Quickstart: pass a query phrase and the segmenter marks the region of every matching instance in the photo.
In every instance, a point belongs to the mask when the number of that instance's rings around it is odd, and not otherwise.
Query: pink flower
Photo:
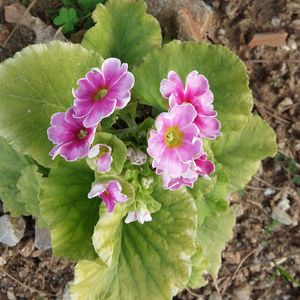
[[[163,97],[170,100],[169,101],[170,108],[185,103],[191,103],[197,111],[197,115],[194,121],[198,128],[200,136],[206,138],[213,139],[220,135],[220,130],[221,124],[217,118],[217,114],[214,110],[213,103],[212,105],[214,99],[213,94],[209,88],[209,84],[207,78],[196,71],[192,71],[187,75],[185,88],[177,73],[171,70],[168,74],[168,79],[161,80],[160,91]]]
[[[49,153],[53,160],[59,153],[66,161],[74,161],[81,158],[85,157],[88,153],[90,146],[93,141],[96,129],[97,128],[86,128],[83,124],[83,120],[78,118],[73,117],[74,112],[74,108],[70,107],[66,113],[62,112],[55,113],[51,118],[50,126],[47,131],[48,139],[57,145]]]
[[[84,118],[83,123],[85,127],[94,127],[104,118],[110,116],[116,108],[121,109],[125,107],[130,100],[131,95],[130,91],[134,84],[134,77],[132,73],[127,71],[129,65],[125,64],[121,64],[120,60],[116,58],[109,58],[104,61],[100,70],[99,68],[94,68],[87,73],[86,76],[78,81],[78,88],[73,90],[75,111],[75,117]]]
[[[197,138],[199,132],[196,125],[193,122],[197,114],[195,108],[190,104],[183,104],[172,108],[169,112],[160,114],[155,123],[157,130],[150,130],[150,137],[148,141],[148,148],[147,150],[149,154],[153,159],[152,166],[161,170],[167,174],[174,177],[178,177],[185,172],[186,172],[189,167],[190,162],[200,154],[202,150],[202,144],[199,138]]]
[[[213,173],[215,170],[215,166],[213,162],[207,159],[207,156],[204,152],[199,158],[194,161],[196,166],[195,165],[195,169],[199,175],[204,177],[207,179],[209,179],[209,175]]]
[[[144,224],[144,222],[148,222],[152,221],[152,218],[150,212],[146,209],[145,208],[141,208],[141,209],[134,211],[129,212],[125,220],[125,223],[128,224],[132,222],[137,221],[141,224]]]
[[[97,166],[97,171],[100,173],[110,172],[111,166],[113,159],[111,155],[112,148],[107,145],[103,144],[97,144],[91,148],[88,153],[88,158],[93,159],[94,164]]]
[[[198,178],[198,176],[202,176],[209,181],[210,179],[209,175],[215,171],[215,166],[213,162],[207,159],[207,155],[203,152],[200,157],[191,162],[189,167],[187,171],[178,177],[173,177],[165,173],[161,170],[156,170],[157,175],[162,175],[164,188],[171,190],[177,190],[183,186],[187,186],[192,188],[195,182]]]
[[[107,183],[97,183],[92,186],[91,190],[88,194],[88,198],[90,199],[99,196],[97,197],[101,198],[107,207],[108,212],[111,213],[114,209],[117,201],[122,203],[127,202],[128,198],[125,194],[121,194],[122,188],[119,182],[115,180],[112,180]]]

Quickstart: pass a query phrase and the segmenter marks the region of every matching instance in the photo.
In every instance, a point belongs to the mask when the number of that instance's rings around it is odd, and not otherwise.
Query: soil
[[[297,175],[300,175],[300,83],[300,51],[300,0],[236,0],[228,1],[208,0],[204,1],[213,8],[214,19],[206,36],[206,40],[212,43],[225,45],[235,52],[245,63],[249,73],[254,102],[253,112],[259,115],[271,125],[276,132],[279,153],[275,159],[269,158],[263,161],[258,172],[244,190],[231,196],[232,204],[237,215],[237,224],[234,231],[234,238],[227,246],[223,254],[223,263],[218,279],[214,282],[210,277],[208,286],[199,289],[182,291],[175,299],[232,299],[241,300],[254,299],[287,300],[300,299],[300,184]],[[26,217],[27,225],[25,237],[16,247],[8,247],[0,244],[0,255],[6,262],[0,266],[0,299],[44,299],[61,298],[66,284],[73,278],[73,265],[60,258],[53,257],[50,250],[43,252],[35,249],[33,244],[34,234],[33,226],[34,220]],[[34,41],[33,31],[20,25],[5,47],[0,47],[0,61],[4,60]],[[259,46],[252,49],[247,46],[254,33],[277,32],[282,31],[288,34],[286,42],[280,47]],[[41,0],[31,10],[32,14],[38,16],[47,23],[51,24],[47,9],[57,7],[60,1]],[[285,209],[291,225],[280,224],[272,219],[272,213],[277,206]],[[4,23],[3,6],[16,1],[0,1],[0,20],[2,24],[0,28],[0,40],[4,29],[10,31],[17,25]],[[149,11],[158,17],[166,0],[148,0]],[[164,33],[171,32],[174,37],[177,33],[171,28],[164,28]]]

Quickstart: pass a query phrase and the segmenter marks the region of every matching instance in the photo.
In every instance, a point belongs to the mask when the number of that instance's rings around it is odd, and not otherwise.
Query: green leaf
[[[84,10],[91,10],[95,9],[96,5],[100,3],[102,3],[105,1],[101,0],[79,0],[80,5],[81,5]]]
[[[20,192],[16,185],[22,173],[22,169],[23,169],[31,164],[31,160],[23,155],[21,155],[17,152],[9,145],[5,139],[0,137],[0,171],[0,197],[4,205],[4,212],[10,212],[12,216],[28,215],[29,214],[25,207],[24,203],[17,201]]]
[[[70,163],[60,160],[58,167],[51,170],[49,177],[42,179],[40,198],[41,204],[41,215],[47,222],[50,229],[52,245],[55,255],[67,257],[72,260],[87,259],[91,259],[95,258],[95,252],[93,248],[91,239],[95,225],[99,218],[99,210],[100,200],[96,198],[88,200],[87,195],[91,188],[91,185],[94,180],[94,172],[88,167],[84,161]]]
[[[233,228],[235,224],[235,217],[230,207],[227,210],[216,216],[212,216],[206,217],[204,223],[197,229],[197,250],[192,259],[193,266],[191,278],[188,285],[195,288],[205,284],[205,282],[201,275],[207,273],[211,274],[213,278],[217,277],[219,269],[221,265],[221,253],[225,248],[226,242],[232,238],[233,232]],[[197,214],[201,214],[200,210]]]
[[[127,149],[125,144],[118,138],[114,135],[109,133],[101,132],[96,134],[93,144],[95,145],[98,144],[105,144],[111,147],[112,148],[112,152],[111,154],[113,158],[113,160],[109,174],[119,174],[122,172],[124,164],[126,160],[127,154]],[[93,159],[91,159],[87,158],[87,162],[90,167],[94,170],[98,169],[96,164],[95,164]]]
[[[194,185],[193,189],[189,189],[189,191],[194,198],[197,207],[198,215],[198,229],[204,221],[207,216],[217,215],[218,214],[225,211],[228,207],[229,204],[227,200],[228,190],[228,177],[225,172],[223,167],[219,164],[216,165],[216,171],[213,176],[211,182],[207,182],[204,178],[199,178]]]
[[[39,198],[40,186],[42,178],[42,174],[38,173],[38,167],[35,165],[29,165],[22,170],[21,175],[17,183],[17,187],[20,191],[19,195],[18,200],[24,204],[27,212],[38,219],[38,223],[40,227],[46,227],[46,222],[42,220],[40,212],[40,202]]]
[[[214,104],[220,120],[222,124],[222,133],[229,128],[234,128],[238,129],[242,127],[241,120],[243,120],[243,116],[248,116],[253,106],[251,92],[248,86],[248,78],[245,66],[239,58],[232,52],[226,48],[210,44],[189,42],[185,43],[174,41],[161,48],[153,51],[145,57],[143,63],[139,66],[134,68],[133,71],[136,80],[134,89],[134,93],[142,103],[153,106],[160,110],[167,110],[168,106],[167,100],[163,99],[160,93],[159,88],[161,82],[167,75],[170,70],[176,71],[184,81],[189,72],[196,70],[203,74],[208,78],[211,89],[214,95]]]
[[[161,33],[159,24],[154,17],[146,14],[146,4],[142,1],[112,0],[107,2],[105,6],[101,5],[97,6],[92,17],[97,24],[87,32],[83,40],[82,45],[87,48],[97,51],[105,58],[112,57],[120,58],[122,62],[126,62],[130,65],[140,63],[144,56],[153,49],[161,46]]]
[[[15,149],[21,153],[30,155],[43,166],[51,166],[55,165],[48,154],[53,145],[47,138],[47,129],[50,125],[50,119],[53,114],[59,111],[64,111],[73,103],[72,88],[76,86],[78,79],[84,76],[87,71],[92,67],[99,66],[103,61],[99,54],[87,50],[79,45],[55,41],[48,44],[30,46],[15,55],[14,59],[9,59],[0,65],[0,135],[6,138]]]
[[[227,132],[217,139],[211,142],[211,147],[213,151],[216,161],[222,164],[229,177],[231,191],[236,191],[244,187],[244,186],[258,170],[261,160],[269,156],[274,156],[276,153],[276,137],[274,132],[271,127],[258,116],[250,116],[245,122],[245,126],[238,131],[233,131]]]
[[[62,32],[65,33],[71,32],[74,30],[74,26],[78,21],[77,13],[75,9],[73,8],[67,8],[63,7],[59,9],[59,14],[53,21],[54,24],[60,26],[62,25]]]
[[[184,189],[174,192],[166,191],[161,188],[161,181],[154,188],[153,198],[161,204],[161,209],[152,215],[153,220],[142,225],[136,222],[128,224],[124,223],[124,211],[120,210],[113,214],[102,215],[95,229],[93,239],[96,250],[106,263],[111,262],[110,268],[99,259],[95,261],[79,261],[75,271],[75,285],[70,289],[74,299],[82,299],[88,295],[92,299],[129,299],[133,300],[148,299],[170,299],[184,287],[190,275],[191,267],[190,258],[194,251],[194,243],[196,224],[195,205],[193,200]]]

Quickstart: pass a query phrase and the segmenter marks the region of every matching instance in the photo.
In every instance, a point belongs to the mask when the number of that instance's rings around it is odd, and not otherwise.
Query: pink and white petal
[[[199,135],[202,137],[210,139],[215,139],[216,137],[221,135],[220,130],[221,125],[218,119],[213,117],[197,117],[194,122],[199,129]]]
[[[127,64],[122,64],[121,66],[121,62],[119,59],[115,58],[107,58],[103,63],[101,68],[105,83],[105,84],[108,88],[118,81],[120,77],[123,73],[127,72],[128,66]]]
[[[129,211],[125,220],[125,223],[128,224],[137,220],[136,212],[135,211],[131,211],[130,213]]]
[[[97,167],[98,172],[102,173],[109,172],[111,168],[112,160],[113,162],[112,156],[108,153],[105,154],[99,158],[98,157],[97,163],[98,169]]]
[[[58,145],[57,145],[54,147],[52,149],[49,154],[51,157],[52,155],[52,160],[54,160],[59,153],[60,155],[61,147],[64,145],[60,144]]]
[[[131,98],[131,92],[129,91],[125,92],[124,92],[123,96],[116,99],[117,100],[116,107],[116,108],[121,109],[125,108],[129,102]]]
[[[94,94],[96,90],[93,86],[86,78],[81,78],[83,79],[79,79],[77,83],[78,84],[78,88],[73,90],[73,93],[76,98],[85,98]]]
[[[141,211],[143,215],[144,222],[148,222],[152,221],[152,217],[149,211],[147,210],[141,210]]]
[[[169,98],[169,106],[171,110],[174,106],[180,105],[184,102],[184,98],[178,97],[177,97],[173,94],[171,94]]]
[[[192,142],[193,142],[194,139],[198,137],[199,133],[199,130],[195,124],[191,123],[184,127],[181,131],[183,135],[183,141]]]
[[[86,75],[86,77],[89,82],[93,87],[96,90],[98,90],[106,86],[104,84],[104,79],[101,73],[101,70],[97,68],[93,68],[93,69],[89,71]]]
[[[97,156],[98,156],[98,155],[100,151],[100,144],[97,144],[95,145],[91,148],[90,149],[88,153],[88,158],[93,158]]]
[[[156,131],[155,130],[151,130],[150,133],[150,137],[148,141],[148,146],[147,151],[148,153],[151,157],[156,159],[159,160],[162,154],[162,153],[166,147],[166,145],[164,141],[164,136]]]
[[[176,72],[174,71],[170,71],[168,74],[168,79],[163,79],[160,85],[160,91],[163,97],[167,99],[168,98],[173,94],[174,94],[176,98],[183,99],[184,97],[184,91],[183,84],[180,78]]]
[[[173,149],[166,147],[162,154],[160,159],[159,162],[160,167],[169,175],[171,175],[174,177],[179,177],[182,173],[183,167],[180,159],[178,156],[176,149]]]
[[[110,182],[109,180],[107,191],[108,189],[109,194],[112,196],[115,201],[120,202],[126,202],[128,199],[129,198],[125,195],[121,193],[122,189],[122,188],[121,184],[117,181],[115,180],[111,180]]]
[[[157,118],[155,122],[155,125],[159,133],[160,132],[164,132],[167,128],[172,126],[172,115],[168,112],[163,112],[165,113],[161,113]]]
[[[58,127],[64,126],[65,122],[65,113],[63,112],[58,112],[54,114],[53,114],[51,118],[50,124],[56,126],[60,126]]]
[[[82,118],[86,117],[91,110],[93,110],[93,108],[95,104],[95,102],[90,99],[84,100],[84,101],[76,99],[75,98],[74,105],[75,106],[74,113],[74,117],[77,118]]]
[[[83,140],[79,141],[73,141],[69,143],[63,145],[60,152],[61,156],[67,161],[74,161],[76,160],[84,157],[87,156],[89,149],[89,145]]]
[[[106,190],[107,186],[106,184],[98,183],[94,184],[93,184],[91,189],[89,193],[88,192],[88,197],[89,199],[93,198],[97,196],[99,196]]]
[[[84,131],[85,129],[88,133],[88,135],[85,141],[86,141],[86,143],[90,146],[93,142],[94,140],[97,127],[92,127],[90,128],[84,128]]]
[[[134,76],[132,73],[127,71],[121,74],[117,81],[114,82],[112,86],[111,84],[109,90],[112,92],[120,93],[121,91],[128,90],[132,89],[133,86],[135,81]]]
[[[185,141],[183,141],[180,147],[176,148],[176,149],[178,156],[182,162],[190,162],[202,152],[201,144],[200,144],[197,142],[193,143]]]
[[[186,79],[185,95],[185,99],[189,99],[190,101],[196,97],[198,97],[204,94],[208,91],[209,87],[209,85],[208,81],[205,76],[204,76],[200,74],[196,71],[191,71],[188,75]]]
[[[91,127],[97,126],[100,121],[104,118],[108,117],[109,116],[114,112],[116,105],[116,100],[114,99],[103,98],[103,99],[95,103],[94,107],[92,109],[85,118],[83,122],[83,125],[88,128]]]
[[[110,196],[105,193],[102,193],[100,196],[100,197],[103,201],[105,204],[107,208],[107,210],[109,213],[113,212],[113,211],[115,207],[116,203]]]
[[[206,155],[204,160],[203,157],[203,156],[199,158],[201,159],[195,160],[196,166],[196,169],[199,175],[204,176],[208,176],[214,172],[215,170],[215,166],[213,162],[209,160],[206,159]]]
[[[193,105],[192,105],[188,103],[186,104],[178,105],[172,108],[170,112],[173,118],[172,119],[172,126],[177,126],[181,129],[193,122],[197,115],[197,113]]]

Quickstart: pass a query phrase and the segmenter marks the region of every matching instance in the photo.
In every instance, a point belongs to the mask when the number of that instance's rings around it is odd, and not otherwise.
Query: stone
[[[25,220],[21,217],[22,218],[13,218],[8,215],[4,215],[0,217],[0,242],[8,246],[12,247],[14,246],[23,238],[25,230],[26,224]]]
[[[273,188],[268,187],[264,192],[264,196],[267,197],[274,195],[276,193],[275,190],[271,189]]]
[[[254,34],[251,39],[247,46],[250,48],[253,48],[259,46],[265,46],[280,47],[285,45],[286,43],[286,39],[289,33],[282,31],[279,32],[274,32],[256,33]]]
[[[10,33],[10,31],[6,25],[0,24],[0,45],[3,45],[4,43],[7,39]]]
[[[237,218],[243,216],[244,212],[244,208],[243,208],[242,204],[235,204],[231,206],[235,215]]]
[[[44,228],[40,228],[36,226],[35,227],[35,240],[34,244],[37,249],[40,250],[45,251],[51,249],[51,238],[49,230]]]
[[[31,15],[29,11],[27,11],[27,9],[19,3],[18,2],[4,7],[5,16],[5,20],[7,23],[20,24],[21,24],[28,27],[30,26],[32,16]]]
[[[292,224],[292,220],[290,216],[283,210],[277,206],[276,205],[273,209],[272,216],[271,214],[272,219],[276,220],[277,221],[282,224],[286,225],[290,225]]]
[[[167,28],[167,31],[172,31],[175,27],[175,34],[174,32],[169,35],[174,35],[180,39],[186,41],[202,41],[205,37],[210,28],[213,21],[213,12],[212,8],[203,1],[195,0],[181,0],[175,1],[171,0],[167,0],[163,9],[158,17],[161,23],[163,28]]]
[[[5,258],[1,257],[0,258],[0,267],[4,266],[7,262]]]
[[[212,292],[214,293],[211,293],[208,299],[211,300],[222,300],[222,297],[217,294],[219,293],[215,292]]]
[[[250,300],[251,298],[252,288],[250,284],[246,283],[238,287],[233,290],[233,300]]]

